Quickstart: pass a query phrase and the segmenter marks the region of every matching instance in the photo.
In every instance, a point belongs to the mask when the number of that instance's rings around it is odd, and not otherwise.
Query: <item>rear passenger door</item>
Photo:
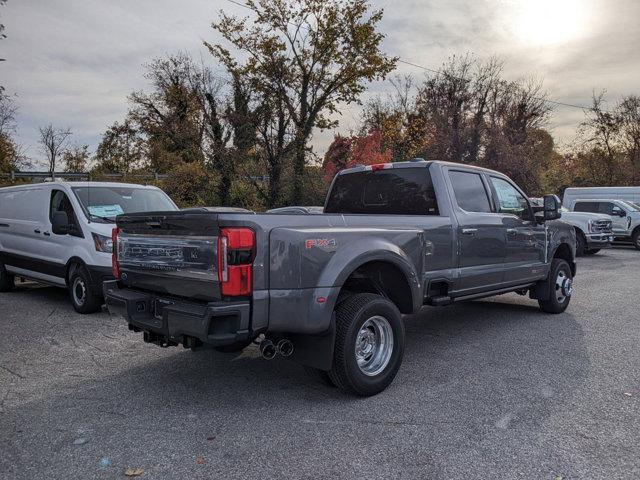
[[[448,169],[448,176],[451,186],[453,206],[457,220],[457,239],[459,276],[456,287],[457,295],[469,295],[499,288],[503,280],[503,264],[506,247],[505,229],[503,228],[501,216],[496,214],[492,204],[489,187],[483,175],[477,171],[460,169]]]
[[[506,234],[506,250],[504,264],[504,284],[513,284],[526,283],[543,278],[546,274],[546,227],[537,223],[527,197],[518,187],[505,177],[490,175],[489,178],[497,210]]]

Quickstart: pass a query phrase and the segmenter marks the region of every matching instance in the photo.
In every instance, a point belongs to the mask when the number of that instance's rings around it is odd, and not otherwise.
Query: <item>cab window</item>
[[[599,206],[597,202],[576,202],[575,206],[574,207],[574,211],[579,212],[599,213]]]
[[[499,213],[508,214],[512,214],[517,216],[524,220],[531,220],[532,218],[530,207],[526,198],[509,182],[501,178],[491,176],[491,182],[496,194],[498,211]]]
[[[476,173],[459,171],[451,171],[449,174],[457,204],[461,208],[467,212],[492,213],[488,195],[480,175]]]
[[[67,215],[71,229],[72,235],[78,236],[82,236],[81,230],[78,223],[73,207],[66,193],[60,190],[52,190],[49,217],[51,222],[53,219],[53,214],[56,212],[65,212]]]

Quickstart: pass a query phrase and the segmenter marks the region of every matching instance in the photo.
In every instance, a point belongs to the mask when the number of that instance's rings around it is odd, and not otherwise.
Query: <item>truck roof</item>
[[[84,181],[75,181],[71,182],[56,180],[56,181],[25,184],[3,187],[0,190],[11,190],[29,188],[41,186],[59,186],[82,187],[111,187],[134,188],[153,189],[157,189],[159,188],[151,185],[145,185],[128,183],[112,182]]]
[[[425,160],[421,158],[416,158],[408,161],[383,163],[371,165],[361,165],[339,171],[337,175],[366,171],[399,168],[403,168],[428,167],[434,164],[444,165],[454,167],[462,167],[496,175],[500,176],[504,176],[504,174],[500,172],[475,165],[437,160]]]

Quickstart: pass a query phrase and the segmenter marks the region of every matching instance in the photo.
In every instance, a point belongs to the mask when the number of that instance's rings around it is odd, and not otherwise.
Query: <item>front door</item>
[[[459,276],[456,287],[458,295],[469,295],[498,288],[503,280],[503,264],[506,246],[505,230],[502,226],[501,217],[494,212],[491,204],[488,186],[480,173],[471,171],[457,170],[449,170],[449,177],[454,195],[454,206],[458,223],[457,231]]]
[[[545,226],[537,223],[527,198],[514,184],[502,177],[490,176],[490,181],[499,215],[506,234],[505,274],[504,279],[505,284],[522,284],[537,280],[544,277],[546,273],[545,267],[546,247],[547,240]]]
[[[612,221],[612,229],[615,235],[624,236],[628,234],[629,224],[630,223],[627,216],[627,211],[618,205],[611,202],[599,202],[599,212],[610,216]]]
[[[43,234],[43,240],[46,244],[46,248],[42,251],[46,253],[46,260],[53,266],[57,266],[62,277],[64,277],[65,266],[77,242],[82,241],[83,235],[77,216],[72,203],[66,192],[60,189],[52,188],[49,199],[49,209],[46,230]],[[69,234],[57,234],[53,232],[51,223],[55,212],[66,212],[71,229]]]

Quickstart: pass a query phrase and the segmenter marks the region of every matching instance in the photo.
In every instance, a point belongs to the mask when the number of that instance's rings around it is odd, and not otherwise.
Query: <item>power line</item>
[[[531,97],[533,99],[560,106],[578,109],[583,111],[588,110],[593,110],[595,108],[553,100],[542,97]],[[431,73],[438,74],[442,73],[442,71],[424,66],[416,63],[407,61],[398,56],[396,61],[400,63],[427,71]],[[247,5],[235,0],[226,0],[229,2],[238,6],[251,10]],[[463,77],[453,77],[458,79],[465,80]],[[309,27],[303,26],[301,27],[309,30]],[[294,22],[287,22],[295,26],[298,26],[292,23]]]

